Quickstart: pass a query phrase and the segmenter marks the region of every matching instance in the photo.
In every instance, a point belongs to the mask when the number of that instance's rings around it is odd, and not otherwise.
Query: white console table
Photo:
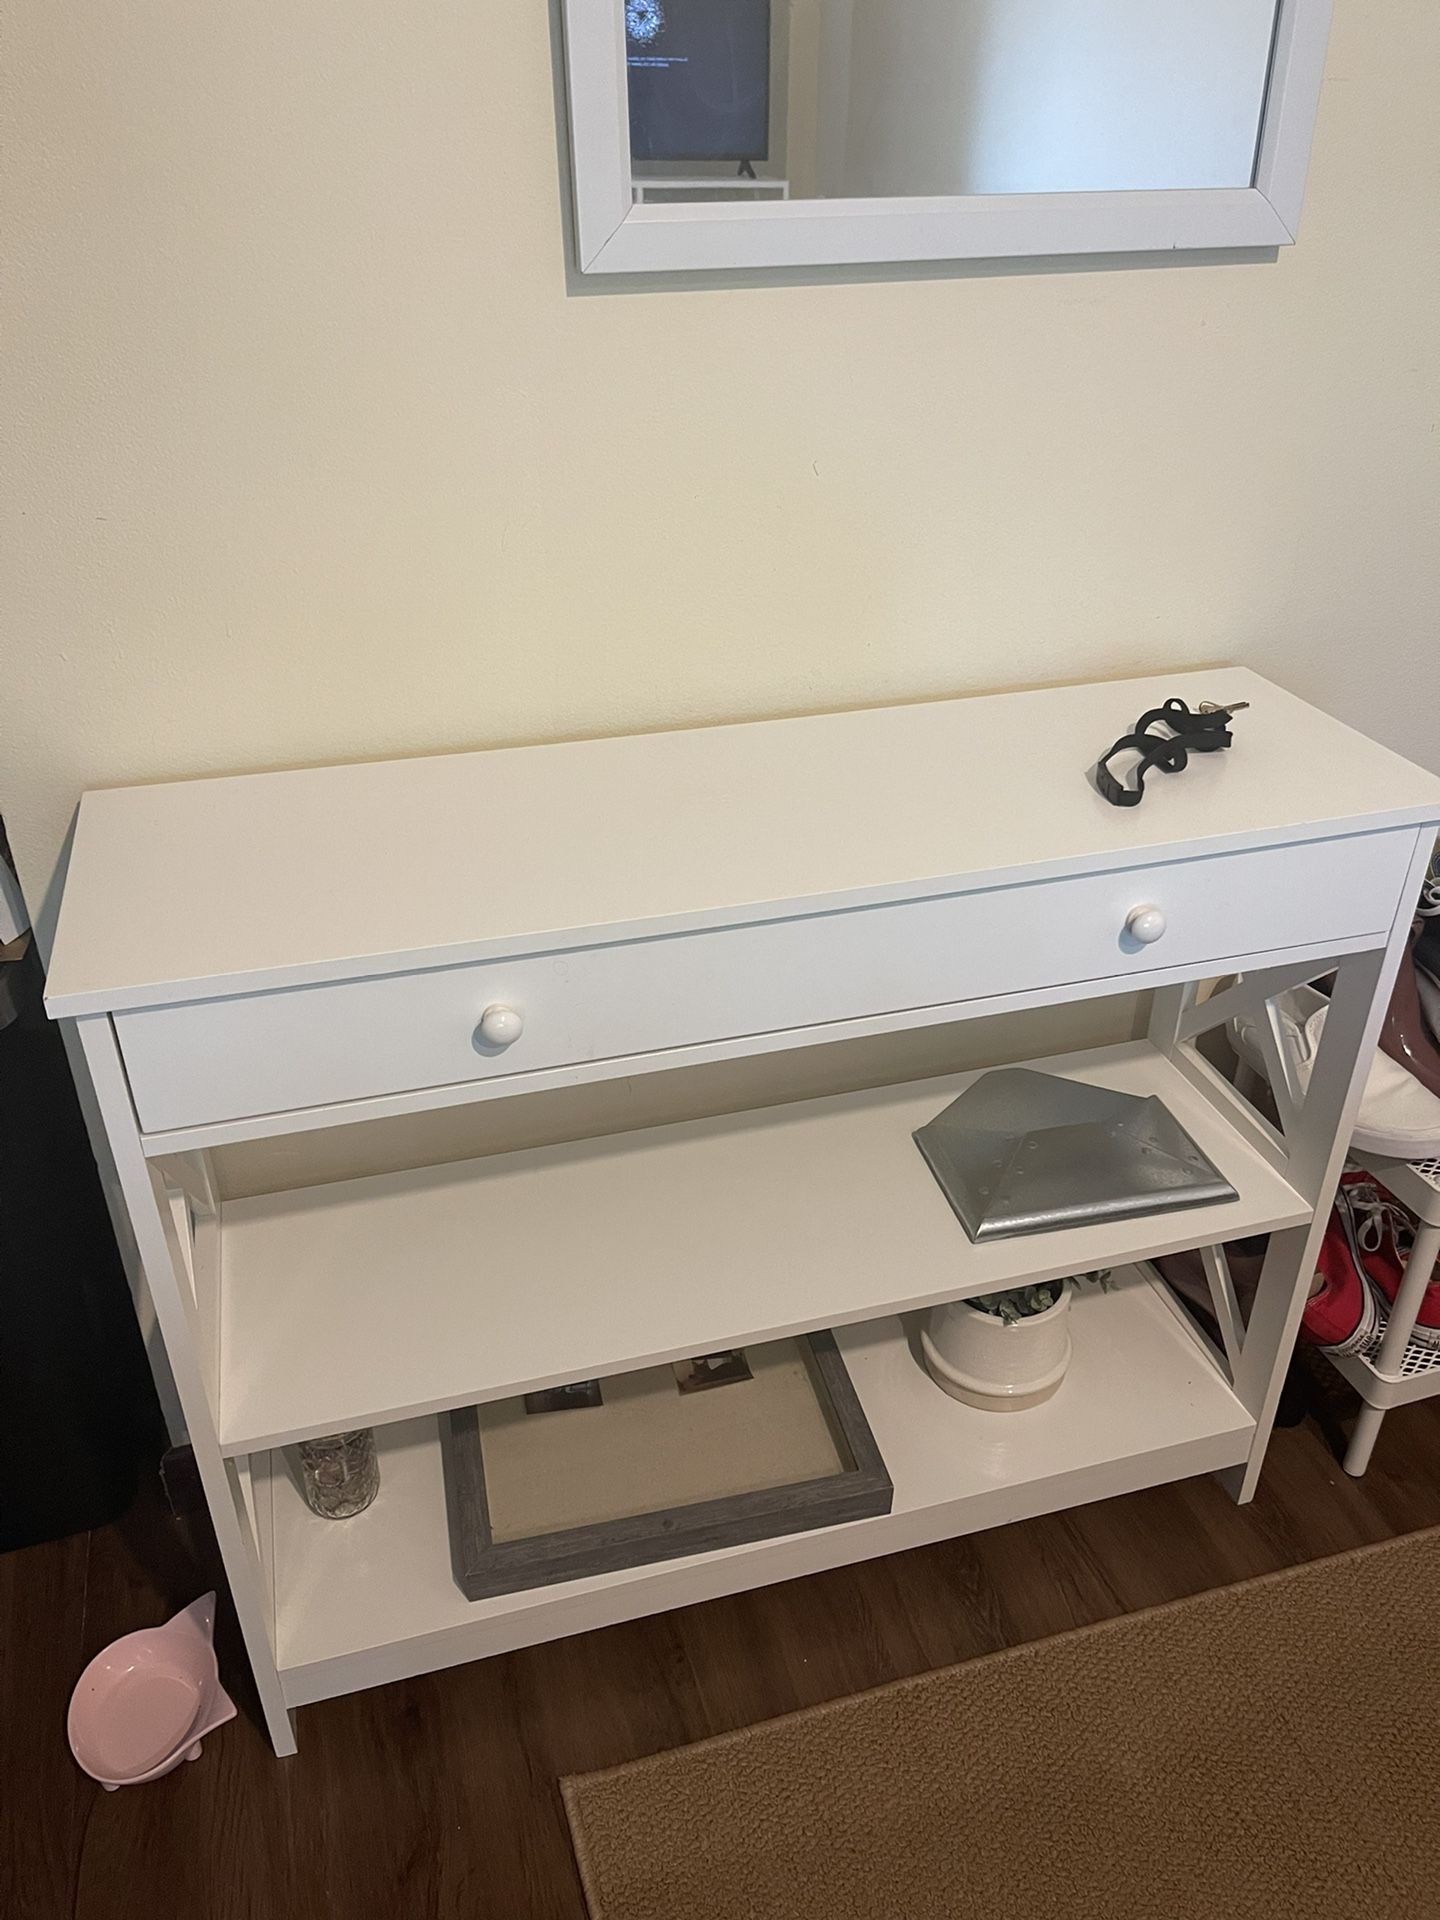
[[[1218,671],[675,733],[92,792],[82,800],[49,981],[49,1010],[77,1024],[277,1752],[293,1752],[292,1709],[336,1693],[1201,1471],[1225,1471],[1238,1499],[1253,1492],[1342,1151],[1440,813],[1440,782],[1248,671]],[[257,1198],[220,1199],[211,1155],[231,1143],[1136,989],[1153,989],[1148,1039],[1045,1063],[1054,1070],[1161,1097],[1235,1186],[1226,1205],[980,1246],[967,1241],[909,1137],[967,1081],[956,1076]],[[446,1408],[820,1326],[833,1328],[896,1486],[891,1515],[472,1603],[451,1576],[435,1416]],[[917,1367],[898,1314],[932,1303],[1102,1264],[1128,1268],[1114,1292],[1077,1300],[1076,1361],[1060,1395],[1025,1415],[985,1415],[942,1395]],[[1238,1004],[1334,969],[1333,1011],[1308,1093],[1273,1130],[1192,1044]],[[1086,783],[1087,766],[1139,713],[1168,695],[1248,702],[1233,749],[1151,782],[1139,809],[1112,809]],[[327,1523],[303,1505],[278,1451],[297,1439],[362,1424],[382,1428],[382,1495],[356,1520]],[[1273,1238],[1247,1328],[1219,1253],[1206,1254],[1223,1349],[1212,1347],[1144,1261],[1172,1250],[1267,1231]],[[1192,983],[1235,975],[1240,983],[1199,1002]]]

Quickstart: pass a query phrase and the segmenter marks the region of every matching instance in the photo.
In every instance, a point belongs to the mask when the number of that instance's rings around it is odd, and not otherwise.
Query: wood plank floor
[[[1211,1481],[1189,1482],[536,1649],[303,1710],[299,1758],[279,1764],[246,1714],[212,1740],[200,1762],[146,1788],[106,1795],[75,1770],[64,1745],[65,1701],[84,1660],[114,1635],[157,1620],[198,1591],[199,1576],[173,1525],[150,1503],[123,1525],[0,1558],[0,1910],[10,1920],[381,1920],[583,1920],[584,1910],[556,1785],[558,1775],[623,1760],[968,1657],[1440,1522],[1440,1404],[1413,1406],[1389,1417],[1366,1480],[1347,1481],[1330,1449],[1345,1390],[1326,1388],[1301,1427],[1277,1433],[1258,1499],[1241,1510]],[[232,1645],[221,1661],[232,1680],[242,1667]],[[1384,1632],[1384,1622],[1361,1621],[1357,1633]]]

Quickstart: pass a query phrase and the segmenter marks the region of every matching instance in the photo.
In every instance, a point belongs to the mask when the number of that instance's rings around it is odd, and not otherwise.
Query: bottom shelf
[[[888,1318],[836,1331],[838,1343],[895,1484],[894,1509],[889,1515],[476,1602],[465,1600],[452,1577],[437,1424],[427,1417],[380,1430],[381,1492],[369,1511],[344,1523],[321,1520],[306,1508],[280,1451],[251,1459],[262,1511],[268,1489],[277,1658],[288,1703],[297,1705],[425,1671],[1242,1462],[1248,1455],[1255,1425],[1160,1282],[1141,1268],[1120,1269],[1109,1293],[1080,1290],[1073,1306],[1074,1358],[1059,1392],[1044,1406],[1021,1413],[984,1413],[960,1404],[934,1387],[915,1356],[914,1325]]]

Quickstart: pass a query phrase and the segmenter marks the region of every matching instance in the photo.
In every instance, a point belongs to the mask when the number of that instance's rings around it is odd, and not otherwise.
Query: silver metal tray
[[[1238,1195],[1158,1098],[1127,1094],[1021,1067],[987,1072],[913,1137],[971,1239],[977,1242],[1233,1200]]]

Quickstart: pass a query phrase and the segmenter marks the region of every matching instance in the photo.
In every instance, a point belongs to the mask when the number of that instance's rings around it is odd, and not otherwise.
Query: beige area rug
[[[1012,1920],[1417,1920],[1440,1912],[1440,1528],[998,1654],[562,1784],[593,1920]]]

